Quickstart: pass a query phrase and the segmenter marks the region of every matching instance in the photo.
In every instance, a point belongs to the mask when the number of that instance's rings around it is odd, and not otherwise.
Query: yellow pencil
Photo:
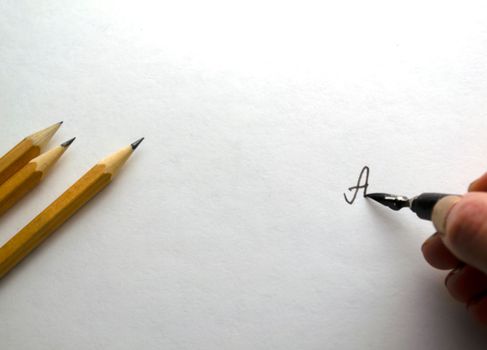
[[[74,140],[76,138],[73,138],[55,147],[33,159],[11,177],[7,181],[0,185],[0,216],[4,213],[41,182],[41,180],[45,177],[49,170],[58,160]]]
[[[31,160],[40,154],[41,150],[48,142],[59,128],[63,122],[60,122],[26,137],[13,148],[0,158],[0,184],[4,183],[9,178],[19,170]]]
[[[36,217],[0,248],[0,279],[6,274],[17,264],[34,249],[38,246],[82,206],[110,183],[110,182],[143,139],[143,137],[130,145],[121,149],[105,158],[93,167]]]

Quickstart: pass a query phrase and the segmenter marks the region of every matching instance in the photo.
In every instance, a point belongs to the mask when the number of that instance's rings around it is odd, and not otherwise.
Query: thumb
[[[433,222],[439,231],[443,242],[448,249],[458,258],[468,264],[486,273],[487,273],[487,193],[474,192],[465,194],[462,198],[454,197],[446,197],[439,201],[434,209],[433,216]]]

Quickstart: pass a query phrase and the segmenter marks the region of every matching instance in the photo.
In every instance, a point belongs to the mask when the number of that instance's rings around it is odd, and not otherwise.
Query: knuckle
[[[484,222],[487,218],[487,203],[484,201],[480,201],[476,198],[466,198],[463,200],[458,202],[453,209],[447,224],[447,235],[450,242],[455,246],[468,246],[476,244],[478,236],[482,234],[487,234],[487,228]]]

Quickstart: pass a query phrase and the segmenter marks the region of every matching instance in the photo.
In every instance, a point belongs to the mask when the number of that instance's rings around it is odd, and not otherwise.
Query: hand
[[[444,232],[438,232],[425,241],[422,247],[422,251],[425,258],[433,267],[445,270],[453,270],[446,276],[445,284],[452,297],[461,302],[466,304],[468,310],[475,319],[481,323],[487,324],[487,193],[478,191],[487,191],[487,173],[470,185],[469,192],[452,207],[447,216]]]

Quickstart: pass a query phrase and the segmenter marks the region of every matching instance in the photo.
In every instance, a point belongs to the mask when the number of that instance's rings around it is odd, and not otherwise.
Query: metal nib
[[[406,196],[396,195],[384,193],[374,193],[370,194],[367,194],[366,197],[370,198],[393,210],[399,210],[405,207],[410,207],[410,200]]]

